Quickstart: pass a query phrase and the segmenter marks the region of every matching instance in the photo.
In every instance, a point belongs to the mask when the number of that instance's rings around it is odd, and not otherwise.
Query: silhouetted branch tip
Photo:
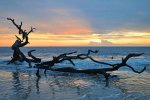
[[[146,69],[146,65],[141,71],[137,71],[131,66],[129,65],[125,65],[129,68],[134,72],[136,73],[140,73],[139,74],[145,71]]]
[[[22,28],[23,22],[22,24],[22,20],[20,25],[16,24],[15,20],[11,18],[7,18],[7,20],[9,20],[13,23],[14,27],[15,25],[16,27],[19,31],[18,33],[22,35],[22,39],[15,35],[15,36],[17,39],[13,45],[12,46],[12,50],[14,50],[12,59],[10,61],[8,64],[12,63],[16,61],[25,61],[29,64],[30,68],[32,66],[31,63],[32,62],[36,63],[40,63],[41,61],[41,59],[39,58],[37,58],[30,53],[34,51],[34,50],[28,52],[28,56],[32,58],[33,59],[28,59],[23,53],[22,51],[21,53],[20,47],[24,47],[25,46],[29,43],[28,36],[29,33],[33,32],[34,29],[36,29],[31,27],[31,29],[28,34],[25,29],[24,31]]]

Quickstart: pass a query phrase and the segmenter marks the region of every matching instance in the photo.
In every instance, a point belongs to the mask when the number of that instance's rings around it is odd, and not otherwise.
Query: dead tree
[[[127,63],[128,60],[133,57],[137,57],[142,55],[144,53],[138,54],[129,54],[124,58],[122,58],[122,61],[120,63],[112,64],[104,62],[98,61],[92,58],[90,55],[91,51],[92,53],[96,53],[99,51],[96,51],[88,50],[88,53],[86,54],[79,54],[75,56],[71,56],[69,55],[77,52],[66,53],[64,54],[60,54],[59,56],[55,57],[50,61],[39,63],[41,64],[36,64],[36,66],[34,67],[38,68],[36,75],[39,77],[40,77],[39,73],[39,69],[45,69],[45,73],[47,69],[48,70],[63,72],[77,73],[94,74],[100,74],[104,75],[104,76],[107,81],[110,76],[111,75],[107,72],[115,71],[122,67],[126,66],[126,67],[130,68],[133,72],[137,73],[141,73],[147,68],[145,67],[140,71],[136,71],[133,67],[128,64]],[[53,67],[55,64],[60,63],[67,60],[67,61],[71,61],[70,62],[74,67],[75,65],[73,61],[74,60],[76,59],[85,60],[85,59],[89,59],[94,62],[96,63],[110,66],[110,68],[106,68],[92,69],[88,69],[82,70],[76,69],[72,67],[56,68]]]
[[[17,39],[14,44],[13,44],[11,48],[13,51],[13,55],[12,59],[8,62],[8,64],[13,63],[16,61],[25,61],[29,64],[30,68],[32,66],[31,63],[32,62],[41,62],[41,59],[35,57],[30,53],[36,50],[32,50],[28,52],[29,57],[33,58],[31,59],[27,58],[20,49],[20,47],[24,47],[25,46],[29,43],[28,36],[31,32],[33,32],[35,28],[33,28],[31,27],[30,31],[26,32],[26,30],[23,30],[22,27],[22,21],[20,25],[17,25],[15,21],[13,20],[15,19],[8,18],[6,19],[12,22],[14,26],[17,26],[15,27],[19,30],[19,34],[23,35],[22,36],[22,39],[21,39],[17,36],[15,35]]]
[[[17,23],[13,20],[15,19],[7,18],[7,20],[11,21],[13,24],[19,31],[18,33],[23,36],[21,40],[17,35],[16,37],[17,39],[13,45],[12,44],[13,55],[12,59],[8,62],[8,64],[13,63],[16,61],[26,61],[29,65],[31,68],[31,62],[38,63],[35,67],[38,68],[36,75],[39,77],[40,77],[39,73],[39,69],[45,69],[44,73],[46,74],[46,70],[49,70],[63,72],[77,73],[94,74],[100,74],[104,75],[104,76],[107,81],[110,76],[110,73],[107,72],[115,71],[122,67],[126,67],[125,66],[129,68],[134,72],[137,73],[142,73],[145,69],[146,71],[146,67],[145,67],[140,71],[136,71],[133,67],[128,64],[127,63],[128,60],[133,57],[137,57],[142,55],[144,53],[138,54],[134,54],[136,53],[129,54],[124,58],[121,59],[123,60],[119,63],[113,64],[105,62],[95,60],[95,59],[90,56],[91,53],[98,53],[98,51],[88,50],[88,52],[84,54],[71,55],[77,53],[76,51],[74,52],[67,53],[61,54],[58,56],[53,56],[53,59],[51,61],[41,62],[41,59],[36,57],[32,55],[32,52],[36,50],[31,50],[28,52],[28,56],[31,58],[27,58],[24,54],[20,49],[20,47],[22,47],[26,46],[29,42],[29,40],[28,35],[36,29],[31,27],[30,31],[26,32],[26,30],[23,30],[22,27],[22,21],[20,25],[16,24]],[[74,67],[75,65],[76,64],[72,61],[77,59],[82,60],[89,59],[94,62],[99,64],[106,65],[110,66],[110,68],[106,68],[92,69],[88,69],[82,70],[76,69],[72,67],[54,68],[53,66],[58,63],[60,63],[64,61],[69,61]]]

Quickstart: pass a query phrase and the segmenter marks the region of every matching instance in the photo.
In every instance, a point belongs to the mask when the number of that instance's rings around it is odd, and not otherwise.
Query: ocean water
[[[1,47],[0,50],[0,100],[150,100],[150,47],[31,47],[21,48],[22,52],[23,51],[26,56],[28,51],[33,49],[37,50],[33,54],[37,57],[42,58],[42,61],[47,61],[52,59],[52,56],[56,56],[60,54],[75,51],[79,53],[86,53],[90,49],[100,51],[96,54],[91,54],[92,57],[97,60],[112,63],[116,63],[120,62],[123,57],[130,53],[145,53],[142,56],[131,59],[127,62],[137,70],[141,70],[145,66],[147,67],[146,71],[140,74],[135,73],[126,67],[122,68],[117,71],[111,72],[111,74],[117,76],[109,79],[109,85],[105,88],[106,83],[102,75],[98,76],[82,74],[65,73],[59,72],[48,71],[46,76],[43,74],[43,70],[40,70],[41,78],[36,77],[35,73],[37,69],[33,68],[28,68],[28,64],[25,62],[21,63],[17,62],[14,64],[7,65],[7,63],[11,58],[13,51],[8,47]],[[110,67],[98,64],[97,64],[87,59],[88,60],[74,60],[76,66],[72,66],[69,62],[66,61],[60,64],[55,65],[54,67],[74,67],[78,69],[84,69],[97,68]]]

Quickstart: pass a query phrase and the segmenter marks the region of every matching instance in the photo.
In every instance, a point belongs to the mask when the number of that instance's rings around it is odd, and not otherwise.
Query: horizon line
[[[128,45],[130,46],[124,45],[118,45],[112,46],[114,45],[110,46],[25,46],[28,47],[150,47],[150,45],[137,45],[139,46],[135,45]],[[10,47],[11,49],[11,46],[0,46],[0,48],[5,47]]]

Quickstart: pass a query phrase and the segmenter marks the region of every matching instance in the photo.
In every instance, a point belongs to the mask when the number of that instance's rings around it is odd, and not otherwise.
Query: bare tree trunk
[[[7,18],[7,20],[9,20],[13,23],[14,27],[15,25],[18,30],[19,30],[19,35],[20,33],[22,35],[22,39],[21,39],[17,36],[16,35],[17,40],[15,42],[12,46],[11,49],[12,47],[13,52],[13,56],[11,60],[10,60],[8,64],[13,63],[16,61],[25,61],[30,65],[28,66],[32,67],[31,62],[36,62],[34,63],[41,62],[41,59],[34,57],[31,53],[32,51],[36,51],[34,50],[29,51],[28,56],[29,54],[29,58],[30,57],[33,59],[28,59],[23,53],[22,51],[21,53],[20,47],[24,47],[25,46],[29,43],[28,39],[28,35],[32,32],[34,31],[32,30],[36,29],[31,27],[30,31],[26,32],[26,30],[23,30],[22,27],[22,21],[20,25],[17,25],[14,20],[15,19]],[[25,41],[22,40],[26,39],[25,40]]]

